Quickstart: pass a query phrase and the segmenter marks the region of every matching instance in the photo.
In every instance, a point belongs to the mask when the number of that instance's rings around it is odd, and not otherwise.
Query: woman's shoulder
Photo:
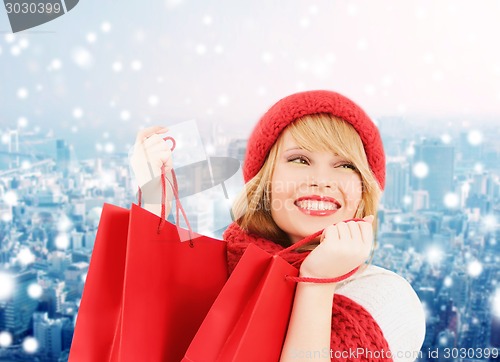
[[[348,279],[337,288],[336,293],[347,297],[360,305],[368,311],[379,325],[393,353],[400,355],[413,355],[410,358],[394,358],[394,361],[414,361],[413,354],[417,354],[422,345],[425,335],[425,315],[423,307],[416,293],[408,281],[399,275],[389,270],[370,264],[366,269]]]

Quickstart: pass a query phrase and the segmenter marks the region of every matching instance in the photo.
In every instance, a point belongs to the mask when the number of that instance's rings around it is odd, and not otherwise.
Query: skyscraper
[[[58,358],[62,350],[62,331],[64,320],[62,319],[49,319],[47,313],[34,313],[33,317],[34,335],[38,342],[42,354],[49,358]]]
[[[443,143],[439,140],[431,139],[433,140],[424,140],[422,143],[415,145],[415,152],[412,162],[411,185],[413,190],[426,190],[429,194],[430,209],[442,209],[444,206],[444,199],[446,194],[453,191],[454,159],[454,147]],[[422,163],[428,170],[427,174],[415,175],[414,167]]]
[[[32,284],[37,282],[37,275],[36,271],[30,270],[13,275],[14,289],[10,298],[6,301],[0,302],[0,309],[3,309],[3,316],[2,327],[11,333],[15,339],[16,339],[25,335],[31,327],[31,318],[33,313],[37,308],[39,302],[28,295],[28,287]]]
[[[386,179],[386,185],[383,196],[383,200],[382,202],[385,207],[391,209],[401,209],[403,205],[403,198],[408,194],[409,180],[409,169],[408,165],[403,158],[389,158],[386,167],[387,176]]]

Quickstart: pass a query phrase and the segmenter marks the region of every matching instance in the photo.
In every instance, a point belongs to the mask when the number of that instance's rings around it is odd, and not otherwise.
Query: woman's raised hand
[[[168,131],[167,127],[157,126],[153,126],[142,130],[138,132],[135,143],[133,153],[130,160],[132,169],[135,175],[139,187],[143,186],[147,183],[161,174],[161,167],[164,163],[168,172],[172,167],[172,162],[170,145],[159,135]]]
[[[342,222],[326,227],[321,237],[319,245],[306,257],[301,266],[300,271],[300,275],[304,277],[323,278],[335,278],[348,273],[365,262],[368,258],[372,249],[373,237],[373,230],[372,223],[374,219],[373,214],[363,218],[363,221],[352,221]]]

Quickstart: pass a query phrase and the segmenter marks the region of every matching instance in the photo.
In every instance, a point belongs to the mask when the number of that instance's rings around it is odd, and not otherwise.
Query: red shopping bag
[[[279,358],[288,323],[295,291],[295,283],[285,279],[286,275],[297,276],[298,270],[278,256],[274,256],[264,251],[254,244],[250,244],[208,313],[185,355],[183,362],[268,361],[277,361]]]
[[[358,268],[340,277],[325,279],[298,277],[298,270],[279,255],[303,246],[321,234],[322,230],[307,237],[275,255],[271,255],[254,244],[250,244],[211,308],[184,356],[183,362],[229,362],[278,361],[286,335],[297,281],[303,282],[326,283],[341,281],[354,274]]]
[[[126,253],[129,218],[129,210],[109,204],[104,204],[101,215],[88,272],[81,300],[69,358],[70,361],[108,361],[117,325],[119,324]]]
[[[101,218],[95,247],[89,269],[68,361],[118,361],[122,362],[153,361],[180,361],[207,312],[227,279],[226,242],[197,234],[188,229],[183,229],[164,220],[165,206],[164,170],[162,170],[162,218],[134,204],[130,210],[120,210],[120,223],[109,223],[110,217]],[[106,204],[102,215],[109,215],[117,208]],[[185,214],[180,206],[175,184],[174,191],[177,207]],[[112,253],[116,243],[120,243],[121,253]],[[128,225],[125,218],[126,212],[129,216]]]

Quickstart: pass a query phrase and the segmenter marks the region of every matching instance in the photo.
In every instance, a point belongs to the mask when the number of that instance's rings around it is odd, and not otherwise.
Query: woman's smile
[[[302,212],[307,215],[318,216],[327,216],[331,215],[335,213],[339,210],[341,206],[339,202],[332,197],[316,195],[311,195],[307,196],[303,196],[297,199],[294,203],[297,208]]]

